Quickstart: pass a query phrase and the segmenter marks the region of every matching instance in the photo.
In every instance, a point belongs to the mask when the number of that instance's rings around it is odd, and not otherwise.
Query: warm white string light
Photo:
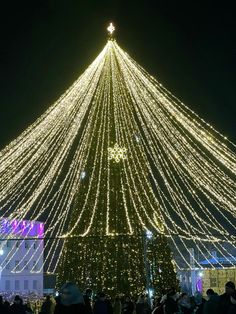
[[[63,96],[54,104],[33,124],[0,152],[0,194],[1,216],[19,220],[41,220],[45,222],[46,229],[45,236],[53,239],[46,242],[45,264],[49,270],[55,270],[59,259],[55,254],[63,246],[62,242],[68,237],[83,237],[97,234],[104,236],[140,234],[140,230],[151,230],[158,233],[165,233],[185,263],[189,265],[186,255],[190,244],[197,247],[202,256],[210,262],[211,253],[208,243],[233,265],[229,257],[233,258],[231,252],[225,247],[225,243],[235,246],[236,237],[231,234],[236,230],[235,224],[236,186],[235,178],[236,170],[235,145],[183,104],[142,68],[110,38],[102,51],[96,59]],[[6,261],[15,255],[13,246],[0,266],[5,267]],[[27,256],[28,264],[37,255],[37,262],[42,256],[38,256],[38,247],[29,259]],[[111,24],[108,30],[111,36],[114,30]],[[4,238],[4,230],[0,229],[0,233]],[[119,201],[114,204],[114,195]],[[24,264],[19,271],[29,266]],[[7,235],[10,240],[14,235]]]

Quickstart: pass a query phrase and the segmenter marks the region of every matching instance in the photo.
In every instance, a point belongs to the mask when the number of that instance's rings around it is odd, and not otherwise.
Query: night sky
[[[3,147],[17,136],[53,103],[90,64],[106,43],[106,27],[111,20],[117,28],[116,37],[119,45],[125,50],[151,74],[157,78],[162,84],[208,122],[209,122],[236,144],[236,20],[234,16],[235,9],[225,1],[218,7],[216,1],[176,1],[172,0],[152,1],[94,1],[65,0],[61,1],[9,1],[6,5],[1,4],[0,32],[1,38],[0,63],[1,74],[0,91],[0,147]]]

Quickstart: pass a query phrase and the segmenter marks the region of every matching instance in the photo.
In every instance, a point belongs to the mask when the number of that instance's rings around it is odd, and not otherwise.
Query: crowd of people
[[[152,314],[236,314],[236,295],[235,284],[230,281],[225,284],[225,293],[221,295],[216,294],[213,289],[208,289],[206,292],[206,296],[204,299],[201,294],[197,293],[193,296],[189,296],[185,293],[180,294],[173,290],[171,290],[161,298],[157,299]]]
[[[136,299],[129,296],[118,296],[112,299],[103,292],[99,293],[94,297],[91,289],[87,289],[83,295],[75,283],[67,283],[63,286],[59,295],[54,298],[48,295],[38,308],[33,308],[31,302],[23,302],[23,299],[17,294],[12,303],[0,296],[0,314],[195,314],[236,314],[236,292],[234,282],[227,282],[225,286],[225,293],[221,295],[216,294],[212,289],[208,289],[206,293],[206,298],[203,298],[201,294],[197,293],[193,296],[189,296],[185,293],[180,294],[173,289],[169,289],[163,296],[154,298],[151,300],[145,295],[141,295]]]

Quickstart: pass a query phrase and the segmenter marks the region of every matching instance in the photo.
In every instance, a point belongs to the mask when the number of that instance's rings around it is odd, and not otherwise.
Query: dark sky
[[[18,135],[42,113],[64,92],[98,54],[106,43],[106,28],[109,21],[113,20],[117,28],[117,40],[120,46],[173,93],[207,121],[211,123],[221,132],[236,143],[236,21],[233,6],[223,0],[219,6],[216,1],[176,1],[172,0],[140,1],[85,1],[73,0],[41,1],[35,0],[9,1],[5,4],[1,3],[0,33],[1,37],[0,64],[1,73],[0,92],[0,148]]]

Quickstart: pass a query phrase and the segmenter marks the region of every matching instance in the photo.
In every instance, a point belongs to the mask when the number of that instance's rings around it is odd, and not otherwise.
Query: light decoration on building
[[[24,233],[18,226],[23,220],[44,221],[46,227],[45,236],[53,240],[45,243],[45,271],[55,272],[64,244],[63,239],[76,236],[83,237],[92,235],[95,231],[104,236],[124,234],[132,235],[141,230],[149,230],[153,233],[165,233],[183,261],[189,265],[186,255],[191,245],[197,247],[201,255],[207,259],[212,258],[208,243],[223,256],[233,256],[228,252],[235,247],[236,217],[236,146],[228,139],[197,115],[164,87],[138,64],[113,40],[108,40],[104,48],[94,61],[61,97],[38,119],[0,152],[0,198],[1,216],[17,222],[12,227],[13,233],[6,234],[1,225],[0,236],[9,239],[15,237],[17,232],[25,238],[30,232],[30,226],[26,224]],[[115,165],[109,159],[113,160],[122,166],[121,175],[117,178],[121,200],[119,209],[113,214],[113,202],[115,190],[110,175]],[[112,23],[108,29],[110,35],[115,31]],[[116,142],[115,147],[110,147],[111,142]],[[79,194],[81,202],[76,202]]]
[[[37,258],[37,262],[42,259],[43,250],[42,248],[43,244],[44,232],[44,223],[36,221],[20,220],[12,220],[4,218],[0,218],[0,222],[1,238],[2,238],[1,245],[2,246],[0,254],[5,256],[1,260],[2,270],[13,260],[14,261],[15,257],[20,255],[17,254],[20,250],[22,258],[17,265],[11,269],[11,273],[19,273],[29,268],[35,258]],[[21,240],[26,240],[30,239],[31,244],[27,248],[25,256],[22,253],[26,242]],[[36,273],[42,272],[42,269],[34,270],[34,266],[30,271]],[[34,253],[29,256],[29,252],[33,253],[32,252],[32,247]],[[8,247],[5,254],[4,247]],[[43,268],[43,263],[40,263],[42,266]]]

